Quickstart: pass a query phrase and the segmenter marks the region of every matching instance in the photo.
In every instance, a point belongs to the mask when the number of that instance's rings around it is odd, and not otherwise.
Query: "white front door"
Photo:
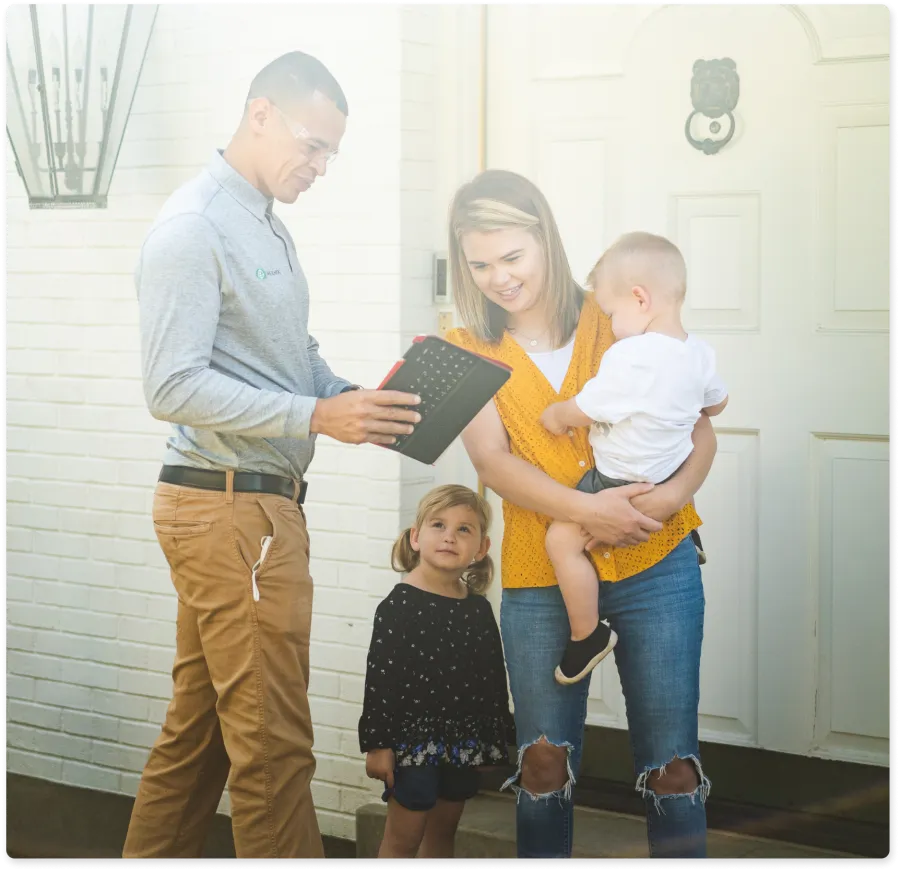
[[[714,469],[697,499],[708,562],[703,571],[707,608],[701,687],[701,737],[706,740],[884,764],[888,762],[888,17],[886,7],[670,6],[666,7],[490,5],[487,32],[487,165],[522,172],[541,186],[556,214],[576,279],[582,281],[599,254],[621,233],[636,228],[667,235],[681,247],[689,266],[685,326],[713,344],[732,398],[727,411],[715,421],[719,447]],[[741,82],[734,137],[718,154],[706,155],[686,139],[694,61],[733,58]],[[612,657],[593,676],[588,722],[625,727],[624,705]],[[703,119],[695,119],[692,135],[703,139]]]

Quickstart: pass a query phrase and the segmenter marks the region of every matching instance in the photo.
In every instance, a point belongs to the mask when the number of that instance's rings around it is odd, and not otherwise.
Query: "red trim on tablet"
[[[394,365],[386,376],[376,389],[382,389],[384,386],[390,379],[400,368],[406,361],[401,359],[401,360],[394,364]]]

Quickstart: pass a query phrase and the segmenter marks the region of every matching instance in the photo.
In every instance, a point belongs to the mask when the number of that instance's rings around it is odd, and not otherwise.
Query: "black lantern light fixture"
[[[16,5],[7,7],[7,133],[31,208],[104,208],[107,196],[158,9],[157,5]]]

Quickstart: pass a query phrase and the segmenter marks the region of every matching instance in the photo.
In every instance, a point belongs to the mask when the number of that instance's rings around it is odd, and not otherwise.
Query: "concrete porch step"
[[[467,803],[456,838],[456,857],[461,858],[515,858],[515,801],[512,797],[479,795]],[[645,820],[640,817],[581,807],[575,807],[575,843],[573,852],[574,858],[645,858],[649,857]],[[851,855],[718,830],[710,830],[708,837],[708,854],[710,858],[850,858]],[[379,802],[362,805],[356,812],[357,833],[356,858],[375,858],[383,834],[386,815],[386,804]]]

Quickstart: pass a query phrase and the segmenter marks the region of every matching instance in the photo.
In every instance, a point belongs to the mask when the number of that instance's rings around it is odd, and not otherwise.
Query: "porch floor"
[[[456,838],[456,856],[460,858],[515,858],[515,801],[513,797],[479,795],[467,803]],[[645,820],[641,817],[576,806],[574,858],[648,858]],[[830,851],[726,831],[710,830],[708,836],[708,858],[852,858],[852,854]],[[379,802],[362,805],[356,812],[357,827],[356,858],[375,858],[383,832],[387,806]]]

